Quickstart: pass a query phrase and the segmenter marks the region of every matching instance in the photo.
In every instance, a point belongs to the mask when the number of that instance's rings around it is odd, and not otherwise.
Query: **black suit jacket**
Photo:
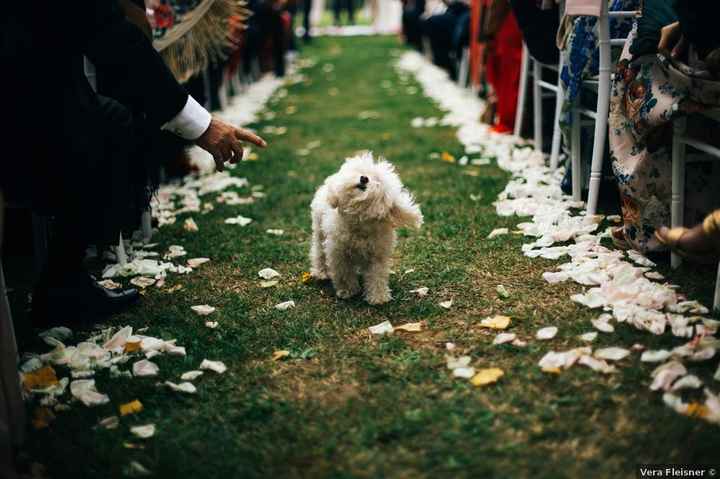
[[[63,181],[63,172],[83,170],[91,149],[101,146],[86,139],[96,138],[101,141],[109,124],[103,120],[101,103],[85,78],[83,70],[83,56],[87,56],[103,76],[113,79],[113,92],[117,100],[142,115],[147,129],[156,129],[179,113],[187,101],[187,93],[175,79],[149,41],[136,26],[127,21],[116,0],[16,0],[0,8],[0,46],[2,93],[5,120],[0,128],[3,144],[9,147],[0,158],[0,187],[39,193],[51,190],[54,182]]]

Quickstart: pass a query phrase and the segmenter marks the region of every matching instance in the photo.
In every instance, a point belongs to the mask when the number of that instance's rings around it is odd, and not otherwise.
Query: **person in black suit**
[[[99,287],[81,265],[88,243],[115,243],[122,229],[137,221],[139,211],[147,206],[151,189],[147,182],[153,140],[162,129],[211,152],[220,171],[225,161],[235,161],[242,157],[242,141],[265,147],[264,139],[214,118],[188,94],[176,80],[143,32],[127,19],[117,0],[41,0],[31,2],[10,2],[0,14],[0,53],[2,61],[5,122],[2,128],[4,151],[0,176],[0,187],[10,199],[14,197],[30,200],[35,209],[54,217],[56,234],[52,241],[47,268],[33,297],[33,309],[52,322],[66,322],[63,313],[93,318],[121,310],[139,298],[137,290],[111,292]],[[103,77],[111,80],[113,99],[95,93],[84,76],[83,56],[87,57]]]

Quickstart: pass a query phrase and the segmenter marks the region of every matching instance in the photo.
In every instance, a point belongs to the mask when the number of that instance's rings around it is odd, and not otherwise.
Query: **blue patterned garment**
[[[565,95],[560,120],[560,124],[566,138],[569,138],[569,129],[571,118],[571,107],[578,97],[583,79],[589,78],[598,74],[599,64],[599,53],[597,35],[597,18],[589,16],[579,16],[574,20],[564,53],[566,62],[561,72],[561,80]],[[635,19],[628,18],[616,19],[610,18],[610,38],[627,38]],[[633,11],[639,8],[640,0],[609,0],[609,11]]]

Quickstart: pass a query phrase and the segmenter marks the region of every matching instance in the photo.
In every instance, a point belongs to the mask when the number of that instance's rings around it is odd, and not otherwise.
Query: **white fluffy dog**
[[[327,178],[315,194],[311,207],[313,234],[310,256],[312,265],[311,274],[318,279],[330,278],[339,298],[350,298],[361,292],[358,274],[363,276],[364,296],[369,304],[381,304],[392,300],[388,284],[392,255],[396,240],[395,228],[406,226],[419,228],[423,221],[422,213],[411,195],[403,186],[393,166],[385,160],[374,161],[372,154],[368,152],[346,160],[339,171]]]

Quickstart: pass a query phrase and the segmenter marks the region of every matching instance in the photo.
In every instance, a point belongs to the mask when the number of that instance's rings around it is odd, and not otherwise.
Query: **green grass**
[[[105,371],[97,376],[98,389],[111,395],[111,404],[93,409],[75,406],[46,429],[32,433],[26,449],[32,460],[44,464],[52,477],[122,477],[125,466],[135,459],[158,477],[217,478],[318,477],[534,477],[632,477],[637,463],[717,462],[720,428],[674,414],[648,386],[651,366],[625,359],[619,373],[607,377],[578,366],[559,375],[542,374],[536,364],[548,349],[562,350],[581,345],[576,335],[589,330],[594,313],[569,301],[569,295],[583,289],[575,284],[547,285],[540,274],[559,262],[526,259],[519,250],[524,238],[512,235],[486,241],[493,227],[514,227],[518,219],[496,217],[492,203],[509,177],[494,166],[475,168],[480,176],[468,176],[465,169],[429,157],[431,152],[462,153],[452,128],[414,129],[408,124],[414,116],[439,116],[438,108],[418,94],[409,95],[392,67],[398,52],[395,38],[318,39],[302,53],[319,61],[306,73],[308,81],[290,87],[288,96],[268,104],[279,117],[252,126],[287,126],[287,135],[267,137],[271,146],[260,154],[260,161],[243,163],[234,172],[264,186],[268,198],[246,207],[218,206],[210,215],[194,215],[201,232],[188,235],[179,224],[162,229],[157,238],[163,246],[182,243],[192,256],[208,256],[213,260],[189,276],[169,276],[168,287],[182,283],[182,290],[170,294],[151,288],[141,305],[112,321],[113,325],[149,326],[148,333],[187,346],[188,358],[159,357],[160,381],[174,380],[205,358],[223,360],[230,368],[223,376],[207,374],[197,381],[198,395],[185,397],[154,386],[158,379],[109,380]],[[350,154],[368,148],[390,159],[422,205],[426,223],[420,232],[401,232],[391,284],[395,300],[381,307],[371,307],[360,300],[338,301],[327,284],[302,284],[298,277],[307,270],[310,233],[309,203],[316,187]],[[444,358],[446,341],[452,341],[480,367],[501,366],[506,374],[496,385],[480,388],[450,377]],[[527,349],[490,345],[494,335],[477,327],[480,319],[490,314],[507,314],[514,319],[510,330],[529,340],[540,326],[555,324],[561,331],[552,342],[529,341]],[[653,337],[621,325],[614,335],[600,335],[594,346],[645,344],[649,346],[681,344],[678,339]],[[373,339],[365,328],[387,319],[395,324],[423,320],[428,326],[422,333]],[[686,292],[708,304],[712,286],[711,274],[687,270],[676,276]],[[92,429],[100,418],[116,413],[118,405],[139,398],[146,408],[111,431]],[[189,307],[204,302],[217,307],[218,330],[207,329]],[[283,274],[278,288],[259,288],[257,270],[271,266]],[[144,442],[131,437],[129,425],[156,423],[157,436]],[[226,226],[222,219],[241,213],[256,220],[246,228]],[[274,363],[270,355],[280,348],[311,357]],[[298,157],[296,151],[315,139],[323,144],[308,157]],[[272,305],[292,298],[298,306],[284,313]],[[417,298],[408,291],[423,285],[431,288],[427,298]],[[362,110],[379,111],[380,119],[358,120]],[[494,290],[503,283],[512,295],[503,301]],[[266,235],[267,228],[284,228],[284,237]],[[437,305],[448,298],[455,302],[448,312]],[[708,381],[713,372],[708,365],[698,367]],[[326,62],[336,66],[332,75],[322,72]],[[393,83],[393,89],[379,88],[384,79]],[[290,104],[298,108],[294,115],[284,113]],[[481,192],[478,203],[468,197]]]

